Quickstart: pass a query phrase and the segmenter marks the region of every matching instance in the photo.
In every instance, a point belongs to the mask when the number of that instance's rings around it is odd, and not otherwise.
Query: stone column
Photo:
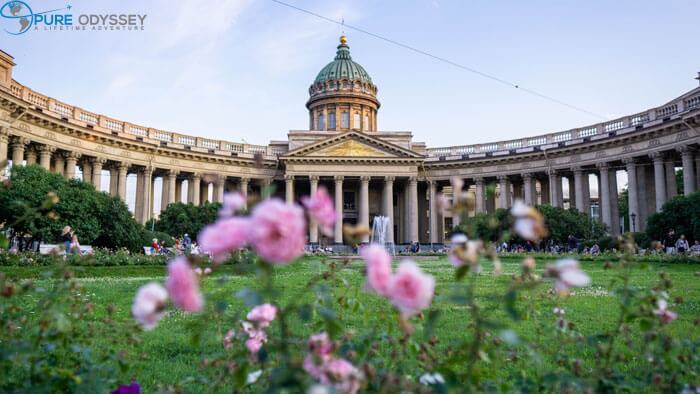
[[[51,167],[51,159],[53,154],[56,150],[56,148],[48,145],[44,145],[39,148],[39,165],[48,171],[50,171]]]
[[[477,214],[486,212],[485,204],[484,183],[484,178],[478,177],[474,179],[476,188],[475,195],[476,202],[475,205],[475,209]]]
[[[696,160],[695,158],[696,166],[695,172],[696,178],[696,190],[700,190],[700,155],[696,155]]]
[[[343,244],[343,182],[344,176],[335,176],[335,196],[336,218],[334,237],[334,242],[337,244]]]
[[[664,164],[665,168],[665,172],[666,190],[667,199],[669,200],[677,196],[677,188],[676,179],[675,164],[672,158],[669,158]]]
[[[182,189],[183,179],[178,179],[176,180],[175,193],[175,202],[179,202],[178,203],[182,201]]]
[[[617,179],[617,170],[611,170],[609,178],[609,186],[611,202],[612,233],[615,237],[620,234],[620,219],[618,201],[619,201]]]
[[[314,244],[318,243],[318,225],[315,220],[311,219],[309,222],[309,242]],[[319,177],[315,175],[309,176],[310,182],[310,195],[313,196],[317,193]]]
[[[409,241],[413,243],[419,241],[418,208],[418,202],[417,179],[416,177],[410,177],[408,185],[409,189],[408,197],[409,197],[409,232]]]
[[[637,182],[638,216],[636,220],[636,231],[643,232],[645,229],[649,211],[647,201],[647,194],[651,197],[652,191],[647,188],[645,163],[637,163],[636,170]]]
[[[263,178],[260,180],[261,188],[261,197],[264,199],[268,199],[271,197],[271,193],[270,186],[272,182],[272,178]]]
[[[626,166],[628,178],[628,200],[630,231],[637,231],[640,227],[638,222],[641,218],[639,208],[638,188],[637,181],[637,170],[636,163],[633,158],[630,158],[623,160]],[[635,217],[634,225],[631,217]]]
[[[573,184],[575,200],[575,205],[576,209],[585,214],[589,214],[589,212],[585,211],[585,205],[584,200],[585,194],[583,190],[587,183],[584,186],[584,181],[587,180],[585,172],[580,167],[576,167],[573,169],[574,175],[574,180]],[[572,188],[571,182],[569,187]]]
[[[168,188],[168,205],[176,202],[176,188],[177,176],[180,172],[177,170],[170,170],[167,176]]]
[[[25,153],[26,157],[26,165],[32,165],[36,164],[37,160],[37,153],[34,149],[34,148],[30,146],[26,151]]]
[[[524,202],[528,205],[536,205],[536,194],[535,185],[533,181],[532,173],[525,173],[521,175],[523,179],[524,197]]]
[[[450,183],[452,188],[452,205],[458,205],[463,197],[463,179],[456,177],[452,178]],[[462,214],[458,214],[452,213],[452,221],[453,227],[459,226],[461,222]],[[455,180],[461,185],[459,189],[455,188]],[[409,215],[405,215],[407,219]]]
[[[167,208],[169,195],[169,183],[167,177],[167,175],[163,175],[162,177],[161,175],[161,206],[160,211],[163,212]]]
[[[550,202],[551,206],[556,207],[562,207],[561,183],[561,179],[560,175],[553,170],[550,171],[549,178]]]
[[[25,138],[21,137],[13,137],[11,145],[12,153],[12,162],[13,166],[20,166],[23,164],[26,145],[29,145],[29,140]]]
[[[66,161],[66,166],[65,177],[68,179],[74,179],[76,176],[76,167],[78,159],[81,157],[81,154],[76,152],[69,152],[65,155]]]
[[[92,159],[92,184],[98,192],[102,189],[102,166],[108,161],[100,157],[95,157],[97,158]]]
[[[130,165],[129,163],[122,162],[118,167],[118,196],[122,201],[126,202],[126,194],[127,176]]]
[[[62,176],[65,176],[65,162],[64,157],[62,152],[57,152],[54,156],[54,172]]]
[[[508,208],[508,192],[509,194],[508,180],[507,176],[498,176],[499,186],[499,208],[506,209]]]
[[[7,160],[8,154],[9,132],[8,128],[4,127],[0,127],[0,163],[6,160]]]
[[[207,201],[211,201],[209,199],[209,184],[206,180],[202,180],[201,182],[200,180],[200,190],[199,194],[200,196],[200,200],[199,205],[204,205]]]
[[[144,190],[147,186],[146,185],[146,180],[142,170],[138,170],[137,173],[136,189],[135,194],[135,200],[134,217],[137,222],[141,223],[143,217],[143,213],[145,202],[144,198],[145,196]]]
[[[223,203],[225,190],[226,177],[224,176],[220,176],[215,184],[214,191],[214,200],[219,203]]]
[[[382,194],[383,210],[382,208],[383,215],[389,217],[389,227],[387,230],[387,241],[395,244],[394,231],[394,217],[393,186],[395,177],[391,176],[386,176],[384,179],[383,196]]]
[[[247,204],[249,185],[249,178],[241,178],[240,181],[239,186],[239,190],[243,197],[244,197],[245,203],[245,208],[247,208]]]
[[[612,230],[613,223],[612,220],[611,197],[609,175],[609,168],[607,163],[598,163],[597,166],[599,168],[600,176],[599,204],[600,206],[602,222]]]
[[[285,175],[285,199],[288,204],[293,204],[294,202],[294,175]]]
[[[118,172],[116,166],[112,165],[113,166],[109,169],[110,175],[110,195],[113,196],[118,196]]]
[[[437,183],[434,179],[429,182],[429,221],[430,243],[433,244],[439,242],[438,231],[438,216],[437,195]]]
[[[685,146],[678,149],[681,154],[683,170],[683,191],[686,196],[694,192],[695,190],[695,184],[694,161],[694,151],[689,147]]]
[[[369,188],[370,176],[362,176],[360,179],[359,208],[359,223],[361,226],[365,226],[369,228]],[[362,238],[362,242],[365,243],[369,242],[369,235],[364,235]]]
[[[143,171],[144,184],[143,197],[144,204],[143,206],[142,215],[140,219],[140,223],[144,224],[150,220],[152,216],[153,212],[153,200],[152,196],[153,190],[153,184],[152,177],[153,171],[152,167],[146,167]]]
[[[660,212],[663,206],[667,200],[665,176],[664,161],[663,155],[659,152],[656,152],[649,155],[653,160],[654,172],[655,196],[655,204],[656,212]]]
[[[196,206],[200,204],[200,198],[201,200],[200,191],[201,176],[195,172],[188,181],[188,192],[189,202]],[[191,189],[191,194],[190,192]]]
[[[82,181],[85,183],[92,184],[92,166],[89,158],[85,158],[81,161],[82,171]]]

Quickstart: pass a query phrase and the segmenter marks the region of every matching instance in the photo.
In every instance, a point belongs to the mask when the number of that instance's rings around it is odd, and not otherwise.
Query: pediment
[[[380,159],[397,158],[421,158],[422,156],[414,152],[363,133],[355,132],[348,132],[342,134],[333,136],[321,141],[291,151],[283,156],[287,158],[300,158],[304,157],[313,158],[376,158]]]

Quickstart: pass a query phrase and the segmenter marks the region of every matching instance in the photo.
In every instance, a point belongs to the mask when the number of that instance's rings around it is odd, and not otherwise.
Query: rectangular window
[[[360,124],[361,118],[359,112],[357,112],[354,114],[353,127],[355,129],[360,129]]]
[[[329,113],[328,125],[328,129],[335,129],[336,125],[335,113],[334,112],[330,112],[332,113]]]
[[[349,128],[349,113],[347,112],[342,112],[341,115],[341,128],[345,129]]]
[[[364,130],[368,130],[370,129],[369,124],[369,119],[368,115],[365,115],[364,118]]]
[[[317,130],[325,130],[324,115],[322,114],[321,113],[318,117],[318,121]]]

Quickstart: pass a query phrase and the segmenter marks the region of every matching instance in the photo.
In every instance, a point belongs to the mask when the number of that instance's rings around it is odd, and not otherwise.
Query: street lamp
[[[636,232],[636,226],[635,224],[637,215],[635,213],[631,213],[630,216],[632,223],[632,232]]]

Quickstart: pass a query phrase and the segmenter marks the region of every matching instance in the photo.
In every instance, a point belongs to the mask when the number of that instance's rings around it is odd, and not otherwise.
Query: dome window
[[[341,128],[346,129],[350,128],[349,123],[349,113],[347,112],[342,112],[341,115]]]
[[[325,130],[325,125],[324,121],[325,121],[323,112],[322,113],[318,115],[317,124],[317,130]]]
[[[361,119],[360,114],[359,112],[355,112],[353,122],[353,128],[356,129],[360,129],[360,121]]]
[[[328,114],[328,129],[335,129],[336,127],[336,119],[335,112],[332,112]]]

